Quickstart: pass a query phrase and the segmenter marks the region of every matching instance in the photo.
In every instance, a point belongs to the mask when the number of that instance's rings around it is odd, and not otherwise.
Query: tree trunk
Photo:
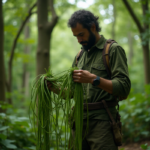
[[[37,64],[37,75],[45,73],[45,69],[48,69],[49,65],[49,48],[50,40],[49,42],[50,37],[49,33],[47,31],[46,24],[47,26],[48,18],[48,1],[46,0],[43,2],[42,0],[38,0],[37,6],[38,8],[38,43],[37,56],[36,60]]]
[[[145,78],[145,82],[146,84],[150,84],[150,64],[149,57],[150,59],[149,52],[149,46],[147,43],[146,45],[142,45],[143,50],[144,62],[144,66]]]
[[[115,0],[112,0],[113,10],[113,16],[112,29],[112,39],[116,40],[115,39],[115,33],[116,19],[116,7]]]
[[[22,85],[23,93],[26,97],[29,96],[29,87],[28,89],[29,85],[29,78],[30,74],[27,70],[28,65],[26,64],[28,63],[23,63],[23,77],[22,75],[23,79],[22,82],[23,80]],[[30,36],[30,29],[29,24],[28,26],[29,20],[25,27],[24,33],[25,39],[26,41]],[[28,45],[26,45],[24,50],[24,54],[29,54],[30,52],[30,46]]]
[[[4,53],[3,55],[4,50],[3,46],[4,42],[4,32],[3,17],[3,13],[2,4],[2,0],[0,2],[0,101],[5,102],[5,78],[4,63]],[[0,109],[0,112],[4,111]]]
[[[137,26],[137,27],[139,31],[142,44],[143,53],[144,61],[144,66],[145,80],[145,84],[150,84],[150,63],[149,58],[150,60],[149,51],[149,40],[146,40],[145,42],[145,38],[144,40],[142,36],[145,32],[149,31],[149,24],[148,20],[146,24],[146,22],[143,23],[143,27],[140,22],[136,16],[133,10],[129,4],[127,0],[123,0],[123,4],[124,3],[132,18]],[[147,11],[148,13],[148,1],[150,0],[141,0],[142,4],[143,18],[147,17],[146,16]],[[146,44],[143,44],[144,43]]]
[[[133,53],[133,39],[132,34],[129,30],[128,35],[129,50],[128,61],[128,62],[131,67],[132,64],[132,59],[134,54]],[[129,29],[131,27],[131,23],[129,21],[128,26]]]
[[[38,10],[37,9],[38,17],[38,45],[36,57],[36,61],[37,71],[36,70],[37,75],[43,74],[45,73],[45,69],[48,70],[50,63],[50,42],[51,36],[53,29],[55,26],[57,22],[58,18],[53,7],[53,0],[50,0],[52,16],[52,18],[51,22],[48,22],[48,6],[49,2],[50,1],[46,0],[43,2],[43,0],[38,0],[37,4]]]
[[[142,45],[143,50],[144,62],[145,80],[145,82],[146,84],[150,84],[150,62],[149,47],[149,40],[147,39],[143,39],[143,36],[142,39],[141,37],[142,43],[146,43]],[[142,0],[142,6],[143,14],[143,18],[147,17],[146,16],[146,12],[148,12],[148,0]],[[143,24],[144,32],[145,34],[148,30],[149,32],[149,24],[148,20],[146,23],[145,20]]]
[[[33,8],[34,9],[36,5],[36,2],[29,10],[26,17],[23,21],[17,33],[12,45],[10,57],[8,64],[8,79],[7,86],[7,90],[10,94],[12,91],[11,92],[12,85],[12,68],[14,53],[17,43],[17,41],[26,23],[33,13],[32,12]],[[10,95],[10,98],[8,100],[9,104],[12,104],[12,99]]]

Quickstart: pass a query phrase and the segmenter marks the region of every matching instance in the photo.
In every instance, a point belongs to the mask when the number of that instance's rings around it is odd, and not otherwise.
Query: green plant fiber
[[[32,121],[34,126],[35,131],[37,140],[37,144],[36,149],[39,150],[50,150],[52,147],[58,150],[60,149],[64,149],[66,150],[70,149],[74,147],[75,150],[81,150],[82,148],[82,139],[83,117],[83,91],[82,84],[73,81],[72,76],[73,71],[79,69],[77,68],[70,68],[70,69],[61,73],[57,75],[53,75],[51,71],[47,72],[47,73],[42,75],[37,79],[35,81],[32,88],[31,101],[30,110],[32,110],[33,117]],[[47,86],[47,81],[49,81],[52,83],[52,87],[60,91],[58,95],[49,90]],[[71,129],[74,123],[75,121],[75,126],[76,134],[74,138],[71,133]],[[64,135],[62,132],[65,130],[65,131]],[[67,147],[69,143],[70,147]],[[74,106],[73,108],[71,107]],[[61,117],[61,122],[60,120]]]

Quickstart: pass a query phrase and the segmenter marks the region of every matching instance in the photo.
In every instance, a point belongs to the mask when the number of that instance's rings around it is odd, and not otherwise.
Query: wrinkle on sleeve
[[[126,55],[124,49],[118,45],[116,47],[115,43],[110,50],[110,63],[109,61],[111,70],[111,76],[113,87],[113,94],[114,96],[127,97],[130,91],[131,85],[131,83],[129,77],[127,61]]]

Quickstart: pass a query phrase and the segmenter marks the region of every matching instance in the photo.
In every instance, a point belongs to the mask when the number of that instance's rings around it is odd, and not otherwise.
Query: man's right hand
[[[44,79],[46,82],[46,84],[49,90],[56,94],[59,94],[60,92],[60,88],[56,87],[54,87],[52,83],[50,81],[46,80],[46,76]],[[55,82],[54,81],[54,83],[55,83]]]
[[[47,80],[46,80],[46,76],[44,79],[44,83],[46,81],[46,84],[49,90],[53,91],[52,85],[53,86],[51,82]]]

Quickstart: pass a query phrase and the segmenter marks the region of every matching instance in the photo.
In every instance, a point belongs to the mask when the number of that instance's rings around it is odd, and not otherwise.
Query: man
[[[71,18],[69,19],[68,24],[71,29],[73,34],[77,39],[79,44],[83,45],[82,46],[83,53],[78,62],[77,66],[80,70],[75,70],[73,74],[73,78],[74,82],[78,82],[83,84],[85,98],[84,99],[85,102],[87,97],[87,102],[96,105],[103,100],[107,102],[112,102],[116,100],[116,97],[126,97],[129,93],[131,85],[129,78],[128,73],[127,61],[125,53],[122,47],[115,43],[112,44],[109,55],[110,56],[109,61],[111,73],[111,78],[110,80],[102,59],[102,54],[106,40],[103,35],[98,34],[101,30],[98,21],[98,17],[95,17],[91,12],[84,10],[79,10],[72,14]],[[89,121],[89,129],[87,134],[86,134],[82,144],[83,150],[116,150],[119,148],[115,145],[114,141],[110,123],[110,119],[105,109],[91,109],[88,111]],[[115,107],[111,107],[109,110],[115,119],[117,111]],[[86,127],[87,111],[84,111],[84,117],[83,115],[84,120],[83,131]],[[76,55],[72,66],[74,67],[76,63]],[[73,134],[75,131],[73,129]]]

